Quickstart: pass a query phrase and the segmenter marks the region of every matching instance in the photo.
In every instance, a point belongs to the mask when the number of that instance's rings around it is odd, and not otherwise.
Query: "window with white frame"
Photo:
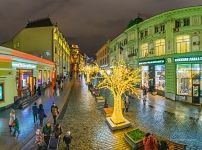
[[[159,39],[155,41],[155,52],[157,56],[164,55],[165,53],[165,39]]]
[[[178,36],[176,39],[177,49],[177,53],[183,53],[191,51],[190,50],[190,36],[188,35],[181,35],[183,36]]]
[[[147,57],[148,55],[148,43],[143,43],[145,44],[142,44],[140,48],[141,50],[141,57]]]

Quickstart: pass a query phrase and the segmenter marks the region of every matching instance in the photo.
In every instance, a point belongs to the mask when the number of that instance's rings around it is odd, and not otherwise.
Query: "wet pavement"
[[[148,98],[147,103],[144,107],[141,100],[134,99],[130,98],[130,105],[129,112],[123,114],[132,124],[132,128],[139,128],[146,132],[150,132],[163,137],[179,143],[185,144],[189,147],[195,148],[195,150],[202,150],[202,130],[201,107],[174,101],[168,100],[163,97],[159,96],[155,96],[149,95]],[[111,131],[106,123],[104,114],[103,113],[103,109],[99,109],[96,107],[96,103],[95,99],[88,90],[88,88],[85,84],[84,80],[75,80],[71,91],[68,98],[68,103],[67,107],[65,106],[66,109],[60,118],[59,123],[60,121],[63,131],[63,135],[66,131],[70,130],[72,134],[73,138],[70,148],[74,150],[130,150],[129,145],[125,142],[124,137],[124,133],[132,129],[130,128],[113,132]],[[102,93],[107,99],[109,106],[113,106],[113,101],[108,91],[103,91]],[[35,149],[30,147],[34,145],[34,137],[22,150]],[[61,150],[65,148],[64,144],[61,140],[59,149]],[[32,118],[30,120],[33,124]],[[0,146],[1,144],[1,138],[0,140]],[[2,130],[0,133],[2,134]]]
[[[101,108],[100,110],[96,108],[96,103],[95,99],[91,94],[88,89],[83,80],[81,82],[77,80],[74,85],[70,95],[69,100],[68,106],[63,119],[61,122],[62,127],[64,132],[70,130],[72,134],[73,138],[70,148],[70,149],[77,150],[126,150],[130,149],[129,145],[123,140],[124,132],[128,131],[129,129],[112,132],[109,128],[105,121],[105,117],[104,116],[103,111]],[[61,142],[60,147],[60,149],[64,149],[65,147],[64,143]]]
[[[35,124],[34,123],[32,113],[32,105],[31,105],[26,108],[22,110],[16,110],[16,115],[19,120],[20,128],[20,135],[17,137],[12,136],[10,132],[9,131],[8,125],[10,109],[5,110],[0,112],[0,145],[2,150],[6,150],[10,149],[11,150],[15,150],[22,149],[23,146],[29,141],[33,138],[36,129],[39,128],[39,122]],[[60,110],[63,106],[65,102],[67,97],[66,92],[62,92],[61,96],[57,97],[50,96],[52,92],[51,87],[47,87],[44,94],[38,99],[36,100],[37,104],[41,104],[41,102],[44,106],[44,109],[46,113],[47,117],[44,122],[48,120],[52,122],[52,116],[51,118],[50,108],[52,104],[53,100],[58,106]],[[71,88],[72,83],[68,81],[65,85],[64,90],[72,89]]]
[[[163,137],[175,142],[187,145],[187,149],[193,149],[202,150],[202,127],[201,106],[195,106],[188,104],[176,101],[169,100],[163,97],[159,96],[148,95],[147,104],[144,106],[142,101],[134,98],[130,98],[130,105],[129,112],[125,113],[125,117],[131,122],[133,126],[141,129],[146,132],[150,132],[162,137]],[[113,105],[113,101],[108,90],[101,93],[106,97],[109,104],[111,106]]]
[[[187,149],[192,149],[202,150],[202,130],[201,107],[179,102],[174,101],[163,98],[165,97],[149,95],[146,105],[144,106],[141,100],[130,98],[130,105],[129,112],[123,114],[132,124],[132,128],[139,128],[146,132],[150,132],[155,134],[161,137],[166,138],[172,141],[187,145]],[[73,149],[91,150],[96,149],[103,150],[107,149],[111,150],[115,149],[119,150],[126,149],[131,149],[128,145],[124,140],[124,133],[131,129],[131,128],[119,131],[113,132],[110,130],[105,121],[105,117],[102,109],[97,109],[95,99],[88,90],[86,86],[83,81],[80,84],[78,80],[74,85],[69,102],[68,107],[63,119],[62,124],[64,131],[70,130],[74,138],[72,142],[71,147]],[[101,93],[107,98],[109,106],[113,106],[113,101],[111,96],[109,92],[105,91]],[[61,148],[63,148],[65,144],[61,144]]]

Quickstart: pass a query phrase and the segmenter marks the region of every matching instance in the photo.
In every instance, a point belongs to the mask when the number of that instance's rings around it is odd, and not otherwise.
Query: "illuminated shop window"
[[[165,65],[155,65],[155,89],[163,91],[165,91]]]
[[[191,51],[190,50],[190,36],[188,35],[184,35],[182,36],[178,36],[176,40],[177,46],[177,53],[183,53]]]
[[[192,69],[192,65],[190,64],[179,64],[178,63],[176,72],[177,76],[177,94],[180,95],[187,95],[191,96],[192,94],[192,72],[191,74]]]
[[[142,86],[145,86],[147,89],[149,86],[149,66],[142,66]]]
[[[160,40],[156,40],[155,43],[155,51],[157,56],[164,55],[165,53],[165,39],[158,39]]]
[[[145,44],[142,44],[140,48],[141,50],[141,57],[147,57],[148,55],[148,43],[143,43]]]

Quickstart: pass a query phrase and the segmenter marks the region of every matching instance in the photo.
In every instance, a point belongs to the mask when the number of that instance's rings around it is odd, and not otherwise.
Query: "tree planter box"
[[[111,117],[113,113],[113,107],[108,107],[110,108],[104,108],[104,113],[106,117]]]
[[[139,150],[143,149],[143,140],[145,133],[139,129],[135,129],[133,130],[128,132],[124,134],[124,137],[127,143],[131,146],[133,150]]]

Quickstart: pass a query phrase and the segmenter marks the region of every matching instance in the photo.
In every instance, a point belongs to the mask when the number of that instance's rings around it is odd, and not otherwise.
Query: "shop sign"
[[[35,69],[36,67],[36,65],[32,64],[25,63],[17,62],[12,62],[12,67],[14,68],[18,68],[31,69]]]
[[[202,57],[186,57],[182,58],[175,58],[174,61],[177,62],[182,62],[195,61],[202,61]]]
[[[165,63],[165,60],[163,59],[161,60],[153,60],[151,61],[139,62],[139,65],[152,64],[161,64]]]

